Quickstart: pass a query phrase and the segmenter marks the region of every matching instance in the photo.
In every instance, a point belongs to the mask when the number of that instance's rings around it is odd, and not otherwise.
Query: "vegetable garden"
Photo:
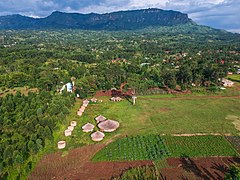
[[[165,141],[167,146],[172,154],[170,155],[173,157],[180,157],[184,156],[193,157],[197,157],[218,156],[237,156],[237,152],[235,148],[222,136],[213,136],[209,135],[207,136],[187,136],[189,137],[183,136],[164,136],[163,138]]]
[[[156,160],[163,159],[167,157],[196,157],[219,156],[237,156],[238,154],[237,150],[222,136],[210,136],[212,135],[204,136],[169,136],[151,135],[146,136],[141,136],[131,137],[120,139],[110,144],[95,155],[93,158],[94,161],[108,161],[131,160]]]
[[[147,136],[139,136],[120,139],[110,144],[94,156],[93,159],[95,161],[104,161],[131,160],[142,160],[149,159],[153,160],[157,159],[161,159],[168,156],[170,154],[169,153],[161,136],[157,135],[149,135]]]

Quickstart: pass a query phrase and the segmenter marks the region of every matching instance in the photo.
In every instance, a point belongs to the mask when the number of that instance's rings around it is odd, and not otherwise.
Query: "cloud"
[[[240,12],[239,14],[240,5],[239,0],[174,0],[107,0],[43,0],[0,0],[0,15],[13,14],[19,13],[19,14],[36,17],[41,17],[48,16],[52,12],[58,10],[58,11],[71,12],[88,13],[92,12],[99,13],[113,12],[114,11],[135,9],[152,8],[156,8],[176,10],[189,14],[189,17],[198,23],[211,26],[216,28],[229,29],[240,29]]]

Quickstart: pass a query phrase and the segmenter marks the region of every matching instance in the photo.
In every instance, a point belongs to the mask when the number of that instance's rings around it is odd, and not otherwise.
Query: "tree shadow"
[[[226,173],[228,171],[228,167],[223,164],[218,164],[214,162],[213,161],[212,166],[211,168],[221,172],[224,173]]]
[[[184,180],[189,180],[189,178],[182,175],[180,177],[178,176],[179,179]]]
[[[183,154],[182,156],[181,154],[181,158],[180,160],[182,164],[182,167],[185,171],[194,173],[195,176],[205,179],[211,179],[201,171],[192,159],[187,156]]]
[[[132,104],[133,104],[132,97],[132,96],[125,94],[123,96],[126,100]]]
[[[217,178],[216,178],[211,174],[213,173],[210,173],[207,169],[202,166],[201,167],[203,170],[206,175],[207,173],[207,175],[210,179],[217,180]]]
[[[163,176],[160,172],[160,180],[167,180],[166,176]]]

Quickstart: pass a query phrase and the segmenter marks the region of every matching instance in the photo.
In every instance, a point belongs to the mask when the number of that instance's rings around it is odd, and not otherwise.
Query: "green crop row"
[[[94,156],[93,159],[95,161],[100,161],[105,160],[109,161],[124,160],[138,160],[153,159],[151,160],[157,159],[161,159],[169,155],[169,153],[165,145],[161,136],[155,135],[150,135],[148,136],[139,136],[120,139],[110,144]]]
[[[171,157],[180,157],[184,156],[193,157],[197,157],[218,156],[237,156],[237,152],[235,148],[222,136],[214,136],[208,135],[210,136],[194,136],[186,137],[180,136],[182,137],[176,136],[165,136],[162,138],[166,141],[166,145],[169,149],[171,153]]]
[[[219,156],[236,156],[239,154],[234,147],[222,136],[190,136],[188,137],[151,135],[146,136],[140,136],[123,138],[116,141],[110,144],[99,152],[93,157],[93,161],[110,161],[133,160],[156,160],[163,159],[167,157],[196,157]]]

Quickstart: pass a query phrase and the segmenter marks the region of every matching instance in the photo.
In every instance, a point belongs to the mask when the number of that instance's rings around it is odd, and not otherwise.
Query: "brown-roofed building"
[[[92,133],[91,136],[92,140],[95,141],[99,141],[103,140],[103,139],[105,136],[105,134],[99,131]]]
[[[82,125],[83,132],[89,132],[93,131],[94,127],[94,125],[90,123],[85,124],[83,127]]]
[[[107,118],[101,115],[100,115],[94,119],[98,122],[96,123],[98,123],[106,120]]]
[[[112,132],[116,130],[119,126],[119,122],[112,120],[108,120],[101,122],[98,124],[98,128],[99,127],[101,131],[108,132]]]

